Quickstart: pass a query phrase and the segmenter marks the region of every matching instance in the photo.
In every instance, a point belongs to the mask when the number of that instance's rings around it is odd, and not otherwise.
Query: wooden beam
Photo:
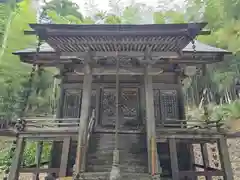
[[[71,29],[46,29],[46,35],[48,35],[48,39],[52,36],[96,36],[112,36],[116,37],[127,36],[137,36],[135,35],[142,36],[150,36],[148,35],[155,36],[186,36],[189,34],[187,29],[183,28],[185,29],[179,29],[175,30],[171,29],[167,30],[141,30],[135,31],[123,30],[119,31],[113,30],[94,30],[96,31],[91,30],[85,31],[87,30]],[[201,31],[197,32],[200,33]]]
[[[65,177],[67,174],[67,168],[69,156],[70,147],[71,143],[71,137],[66,137],[65,139],[64,137],[62,150],[61,161],[60,168],[59,177]]]
[[[119,134],[144,134],[145,132],[144,128],[137,130],[127,130],[121,129],[119,130]],[[103,128],[98,126],[98,128],[97,126],[94,130],[94,133],[98,133],[111,134],[115,134],[115,129],[111,129]]]
[[[130,68],[119,68],[119,75],[144,75],[145,73],[145,68],[136,68],[132,67]],[[115,70],[112,66],[112,68],[104,67],[100,67],[102,68],[92,68],[92,75],[115,75],[116,73],[116,67]],[[148,71],[148,75],[155,76],[159,75],[163,73],[163,70],[160,68],[152,68]],[[84,75],[83,69],[81,68],[76,68],[74,72],[75,73],[66,73],[66,75],[70,75],[74,74],[82,76]]]
[[[196,60],[184,58],[184,55],[182,58],[172,59],[168,58],[159,60],[153,60],[154,64],[159,64],[164,65],[177,63],[178,64],[194,65],[203,64],[210,64],[222,61],[222,59],[218,59],[214,60],[211,58],[204,58],[204,57],[200,59],[197,58]],[[37,64],[42,64],[42,66],[47,67],[55,66],[56,67],[60,64],[70,64],[74,63],[77,64],[77,60],[76,62],[75,59],[62,59],[58,61],[48,59],[46,60],[39,60],[38,59]],[[34,62],[32,58],[28,58],[28,59],[21,60],[22,62],[31,64]],[[72,58],[70,55],[69,58]],[[99,59],[101,58],[100,56]],[[67,56],[66,58],[68,58]],[[53,58],[54,60],[54,57]]]
[[[232,180],[234,179],[233,176],[232,168],[231,163],[229,156],[227,141],[227,139],[223,136],[222,135],[218,142],[218,146],[220,158],[221,160],[222,168],[224,171],[224,180]]]
[[[81,112],[79,130],[78,135],[78,139],[77,152],[75,164],[76,168],[76,172],[77,174],[80,173],[82,166],[81,168],[82,162],[82,156],[84,151],[83,149],[86,144],[86,142],[84,142],[85,138],[85,134],[87,130],[89,117],[90,113],[89,111],[90,109],[92,86],[92,71],[89,65],[90,64],[85,64],[85,69],[84,67],[85,72],[83,86],[83,90],[81,108]]]
[[[20,170],[18,170],[22,173],[56,173],[57,174],[59,170],[59,168],[42,168],[44,169],[38,168],[20,168]]]
[[[60,59],[70,59],[85,58],[88,54],[88,52],[61,52],[60,55]],[[151,57],[164,58],[172,58],[172,59],[180,57],[178,56],[180,55],[176,52],[171,52],[171,51],[169,52],[151,52]],[[120,51],[119,53],[118,51],[118,56],[136,57],[144,57],[145,55],[145,53],[144,52],[134,51],[128,52],[130,51]],[[114,57],[116,56],[116,52],[114,51],[100,51],[96,52],[91,52],[92,56],[95,57]]]
[[[18,137],[17,140],[16,149],[13,161],[12,162],[12,166],[11,166],[9,175],[8,180],[17,180],[19,176],[19,171],[21,162],[23,157],[23,153],[25,145],[25,139],[21,137]]]
[[[175,138],[169,138],[169,144],[170,158],[171,162],[172,176],[172,180],[178,180],[179,178],[179,171],[178,162],[177,153],[176,142]]]
[[[36,147],[36,156],[35,158],[36,168],[40,168],[41,158],[43,147],[43,141],[38,141]],[[39,173],[35,172],[34,171],[32,180],[39,180]]]
[[[219,170],[214,170],[216,171],[197,171],[199,172],[191,171],[180,171],[179,174],[179,178],[182,178],[180,179],[187,177],[190,179],[191,178],[198,179],[198,177],[205,176],[213,177],[214,176],[222,176],[224,173],[223,172]]]

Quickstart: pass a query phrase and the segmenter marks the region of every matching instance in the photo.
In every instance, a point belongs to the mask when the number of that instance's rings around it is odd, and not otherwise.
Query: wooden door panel
[[[137,126],[140,122],[138,117],[139,111],[138,113],[139,103],[139,96],[138,92],[139,92],[138,88],[122,88],[120,89],[119,98],[119,128],[124,128],[133,126]],[[110,127],[114,128],[115,126],[116,114],[116,90],[113,88],[106,88],[102,90],[101,95],[101,107],[100,111],[101,115],[100,125],[107,127]]]
[[[138,125],[139,125],[140,121],[138,117],[139,97],[138,88],[121,88],[120,95],[120,120],[121,120],[120,124],[120,128],[123,128],[127,126],[130,127],[134,127]]]
[[[116,111],[116,93],[114,88],[104,88],[106,89],[102,89],[101,94],[101,111],[100,109],[101,116],[101,120],[100,124],[103,126],[111,127],[115,127]]]

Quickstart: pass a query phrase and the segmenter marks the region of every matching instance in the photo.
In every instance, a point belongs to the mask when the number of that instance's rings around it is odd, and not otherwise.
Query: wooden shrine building
[[[199,73],[204,65],[221,61],[228,52],[224,50],[206,45],[194,40],[199,35],[207,35],[203,29],[207,23],[188,23],[190,24],[138,25],[68,25],[46,24],[30,24],[33,31],[43,43],[37,48],[30,48],[13,53],[19,55],[22,62],[49,67],[59,68],[61,81],[61,94],[56,118],[46,118],[26,119],[25,127],[18,131],[11,131],[12,127],[9,122],[0,133],[18,134],[15,154],[9,175],[9,180],[14,180],[18,179],[19,172],[30,172],[34,174],[33,179],[37,180],[39,173],[53,173],[57,177],[76,176],[75,179],[91,180],[95,179],[108,180],[113,164],[114,150],[118,149],[117,165],[120,170],[120,179],[128,180],[148,180],[153,179],[192,180],[198,177],[204,177],[209,180],[216,176],[228,180],[233,180],[232,171],[229,158],[225,135],[218,122],[197,122],[193,120],[186,120],[182,88],[182,81],[187,75],[189,70]],[[39,148],[36,158],[35,168],[21,167],[21,157],[24,150],[24,141],[39,141]],[[41,167],[41,145],[42,141],[53,141],[51,157],[48,168]],[[218,143],[219,166],[213,167],[209,161],[211,153],[208,153],[206,148],[209,143]],[[200,144],[203,164],[195,164],[193,149],[193,144]]]

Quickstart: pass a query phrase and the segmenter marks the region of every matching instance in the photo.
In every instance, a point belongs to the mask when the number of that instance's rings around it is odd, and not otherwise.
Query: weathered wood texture
[[[219,140],[218,145],[220,158],[222,163],[222,167],[225,172],[224,178],[225,176],[225,180],[233,180],[233,175],[232,168],[229,156],[227,141],[227,140],[223,135]]]
[[[62,145],[62,144],[63,143],[54,141],[52,145],[50,161],[49,166],[51,168],[59,168],[60,166],[60,158],[57,157],[61,157]],[[60,89],[60,95],[57,108],[57,113],[56,117],[58,118],[62,118],[63,116],[64,99],[65,93],[63,86],[63,80],[61,80]],[[61,72],[62,74],[62,69]]]
[[[166,141],[165,143],[157,143],[157,150],[159,158],[161,169],[162,167],[162,172],[161,176],[170,178],[172,177],[171,166],[170,156],[169,145]],[[179,170],[183,171],[187,171],[190,170],[190,159],[191,161],[188,151],[189,153],[189,150],[187,144],[181,143],[177,143],[176,147],[178,160],[178,164]]]
[[[137,134],[119,134],[120,163],[120,167],[121,171],[126,172],[133,172],[143,173],[148,171],[147,160],[147,153],[146,140],[145,135]],[[87,170],[89,172],[110,172],[112,165],[112,160],[115,140],[114,138],[114,134],[94,133],[91,138],[89,152],[88,151]]]
[[[160,163],[161,168],[162,170],[161,177],[171,177],[172,173],[171,170],[171,166],[169,150],[168,143],[157,143],[157,151]]]
[[[120,129],[135,128],[136,128],[141,125],[141,120],[139,117],[139,93],[138,88],[130,87],[128,88],[120,88],[120,95],[119,99],[120,103],[119,114],[119,118],[120,122],[119,127]],[[106,88],[101,90],[101,109],[100,113],[101,117],[100,118],[99,125],[111,128],[115,127],[116,112],[115,103],[116,105],[115,89],[111,88]]]
[[[145,105],[146,111],[145,109],[146,115],[146,129],[147,135],[146,139],[147,141],[148,161],[148,171],[154,175],[156,174],[154,173],[158,173],[159,159],[156,159],[157,155],[156,148],[156,133],[155,129],[156,123],[154,113],[154,94],[153,89],[152,76],[149,75],[149,71],[151,70],[151,66],[149,65],[148,65],[145,70],[144,79],[145,93],[146,107]]]
[[[169,140],[169,144],[170,158],[171,164],[172,176],[172,180],[178,180],[179,178],[179,169],[178,162],[177,153],[176,142],[174,138],[170,138]]]
[[[67,169],[68,164],[69,154],[71,142],[71,138],[69,137],[65,138],[64,137],[62,149],[61,161],[59,175],[60,177],[64,177],[67,175],[67,171],[68,167]]]
[[[209,163],[208,152],[207,148],[207,144],[201,143],[200,146],[201,146],[201,150],[203,162],[204,167],[206,170],[209,166],[210,168]],[[205,176],[206,180],[211,180],[211,177],[207,176]]]
[[[24,138],[18,138],[17,141],[15,154],[12,162],[12,166],[11,166],[9,175],[8,180],[17,180],[19,175],[20,165],[23,157],[23,153],[25,145],[25,143],[26,143]]]
[[[86,133],[88,125],[89,117],[91,116],[90,111],[91,101],[92,83],[92,74],[91,68],[89,64],[86,64],[85,67],[85,72],[83,86],[83,92],[81,106],[80,120],[78,136],[78,142],[76,158],[75,165],[76,163],[76,173],[78,173],[81,171],[83,159],[81,158],[85,155],[84,154],[83,146],[86,146],[86,142],[85,141],[86,137]]]
[[[38,143],[37,141],[36,150],[36,155],[35,159],[36,167],[39,168],[40,168],[41,163],[41,159],[43,147],[43,141],[39,141]],[[39,180],[39,173],[35,173],[37,172],[33,173],[33,177],[32,180]]]

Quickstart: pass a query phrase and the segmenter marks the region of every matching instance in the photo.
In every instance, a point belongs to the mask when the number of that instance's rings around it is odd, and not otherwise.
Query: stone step
[[[135,173],[147,173],[148,171],[147,148],[145,135],[139,134],[119,134],[119,152],[120,160],[119,165],[122,172]],[[90,143],[87,158],[87,165],[86,172],[110,172],[112,167],[113,159],[113,153],[115,146],[115,138],[114,134],[94,133],[90,139]]]
[[[78,180],[109,180],[110,173],[108,172],[88,172],[86,173],[82,173],[80,179]],[[145,173],[121,173],[121,177],[120,180],[152,180],[152,178],[149,174]]]

